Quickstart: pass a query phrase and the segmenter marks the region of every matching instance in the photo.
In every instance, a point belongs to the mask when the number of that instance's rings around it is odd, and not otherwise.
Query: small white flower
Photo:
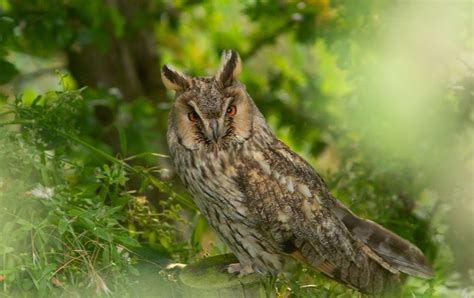
[[[40,184],[39,185],[34,188],[34,189],[30,191],[30,194],[34,197],[40,199],[52,199],[52,198],[54,195],[54,188],[46,187]]]
[[[117,247],[116,248],[118,253],[120,254],[124,249],[125,248],[121,245],[117,245]]]

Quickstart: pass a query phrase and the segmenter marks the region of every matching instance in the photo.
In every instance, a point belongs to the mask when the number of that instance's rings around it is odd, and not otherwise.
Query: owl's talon
[[[234,264],[229,264],[227,267],[227,271],[229,274],[233,274],[239,276],[237,277],[242,277],[255,272],[254,271],[252,267],[253,266],[248,265],[242,266],[242,264],[238,263],[232,263]]]
[[[226,269],[229,274],[239,273],[241,271],[242,267],[243,266],[239,263],[234,263],[226,266]]]

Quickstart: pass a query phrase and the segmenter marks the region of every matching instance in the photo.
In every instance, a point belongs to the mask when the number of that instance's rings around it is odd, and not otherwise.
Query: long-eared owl
[[[241,69],[241,59],[235,51],[224,51],[220,67],[214,76],[204,77],[190,77],[166,65],[162,68],[162,79],[167,88],[176,91],[176,98],[170,112],[167,140],[176,170],[201,212],[238,259],[240,263],[229,265],[228,271],[243,275],[253,272],[269,272],[273,274],[283,271],[288,261],[296,260],[348,286],[365,293],[377,294],[398,284],[400,272],[424,278],[433,277],[433,269],[417,247],[376,223],[358,217],[330,194],[324,181],[310,164],[275,137],[261,113],[241,82],[237,79]]]

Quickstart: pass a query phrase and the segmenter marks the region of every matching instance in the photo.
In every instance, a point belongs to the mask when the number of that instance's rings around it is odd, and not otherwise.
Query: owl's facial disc
[[[251,99],[246,92],[244,87],[237,79],[241,69],[241,60],[236,51],[223,51],[220,68],[213,77],[191,77],[176,70],[169,66],[163,66],[162,73],[163,84],[169,89],[176,91],[176,98],[171,115],[171,122],[170,129],[175,133],[178,143],[190,150],[207,150],[210,145],[218,144],[217,148],[222,148],[231,143],[243,143],[250,137],[256,108]]]
[[[200,101],[190,100],[188,104],[193,110],[195,114],[199,117],[199,123],[195,123],[198,134],[203,133],[205,141],[212,141],[217,143],[221,137],[225,135],[226,128],[225,125],[225,115],[221,111],[223,106],[227,106],[230,99],[224,99],[224,104],[222,105],[217,102],[213,104],[209,104],[209,101]],[[198,122],[198,121],[190,121],[193,122]]]
[[[220,147],[232,144],[236,144],[245,142],[251,134],[254,112],[253,105],[244,88],[240,83],[236,84],[223,90],[209,86],[203,88],[193,89],[178,96],[174,107],[176,131],[180,144],[191,150],[203,149],[217,145]],[[195,84],[213,84],[211,79],[210,81],[195,79]],[[200,90],[206,90],[205,94],[198,92]]]

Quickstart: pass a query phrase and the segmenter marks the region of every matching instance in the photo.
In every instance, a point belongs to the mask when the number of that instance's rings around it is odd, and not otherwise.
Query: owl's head
[[[175,133],[179,143],[188,149],[193,150],[211,147],[222,147],[226,145],[245,142],[250,137],[255,119],[262,117],[255,105],[243,86],[237,79],[241,69],[241,61],[237,52],[231,50],[223,52],[220,68],[213,77],[190,77],[164,64],[162,70],[162,79],[165,86],[169,89],[176,91],[176,98],[170,114],[169,131]]]

